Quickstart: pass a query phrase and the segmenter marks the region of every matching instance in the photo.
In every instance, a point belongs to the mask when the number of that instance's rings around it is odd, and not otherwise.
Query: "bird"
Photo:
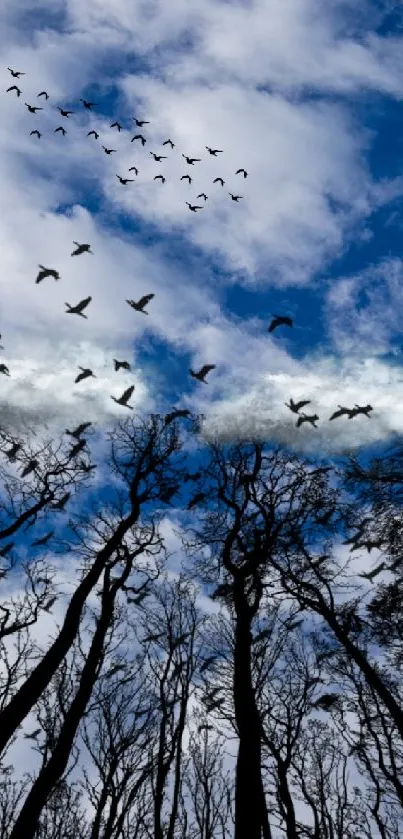
[[[103,149],[106,154],[109,155],[115,152],[116,152],[116,150],[107,148],[104,146],[102,146]]]
[[[376,568],[369,572],[364,572],[360,574],[358,574],[358,576],[364,579],[366,579],[372,582],[373,579],[380,573],[384,570],[386,566],[385,562],[381,562]]]
[[[85,108],[89,110],[94,107],[96,107],[96,103],[94,103],[87,101],[84,99],[80,98],[80,100],[83,104],[84,108]]]
[[[162,502],[169,504],[174,495],[176,494],[179,488],[179,484],[174,484],[174,485],[162,487],[159,497]]]
[[[159,174],[153,178],[155,180],[160,179],[162,183],[165,183],[166,179],[163,175]]]
[[[360,414],[364,415],[368,418],[370,418],[369,414],[373,409],[373,407],[369,404],[364,406],[360,406],[356,404],[355,403],[355,407],[351,410],[350,414],[349,419],[351,419]]]
[[[87,442],[84,438],[80,438],[77,443],[73,446],[69,453],[69,460],[75,457],[84,449],[87,444]]]
[[[120,132],[122,130],[123,126],[117,121],[116,121],[109,127],[117,127],[118,131]]]
[[[78,383],[83,380],[89,377],[96,377],[95,375],[90,368],[83,368],[83,367],[79,365],[79,368],[82,372],[78,374],[76,378],[75,379],[75,383]]]
[[[65,304],[68,308],[66,313],[71,313],[79,315],[87,319],[87,315],[83,315],[83,310],[88,306],[93,297],[89,296],[82,300],[77,304],[73,308],[67,301]]]
[[[141,592],[140,592],[137,597],[133,598],[128,598],[128,601],[136,605],[140,605],[144,599],[148,597],[150,595],[150,591],[145,590]]]
[[[214,728],[214,726],[210,724],[205,723],[200,725],[199,725],[197,729],[198,733],[202,732],[203,730],[207,731],[215,729]]]
[[[338,406],[339,410],[335,411],[329,418],[329,422],[344,415],[351,417],[350,416],[352,409],[339,405]]]
[[[138,127],[142,127],[143,125],[150,124],[149,121],[141,120],[140,120],[133,118],[135,122]]]
[[[154,157],[154,159],[156,162],[160,162],[163,159],[167,159],[167,157],[166,156],[158,155],[152,152],[150,152],[150,155]]]
[[[316,424],[315,424],[319,417],[317,414],[311,415],[301,414],[298,419],[296,425],[296,427],[300,427],[304,422],[308,422],[315,428],[317,428]]]
[[[31,543],[31,546],[44,546],[51,539],[54,534],[54,531],[51,531],[43,537],[40,538]]]
[[[64,137],[67,133],[67,132],[65,128],[61,126],[59,126],[54,130],[54,134],[55,133],[61,132],[63,135]]]
[[[54,269],[47,268],[42,265],[39,265],[40,270],[36,278],[35,283],[37,284],[47,277],[53,277],[57,282],[60,278],[60,275],[58,271]]]
[[[75,113],[73,111],[65,110],[58,106],[58,109],[61,115],[66,118]]]
[[[21,477],[25,477],[31,473],[38,467],[39,463],[37,459],[33,458],[29,460],[27,465],[23,470],[21,474]]]
[[[129,409],[133,410],[132,406],[128,405],[128,402],[132,395],[136,386],[132,385],[124,391],[120,398],[116,398],[113,396],[111,396],[111,399],[116,402],[116,403],[129,408]]]
[[[193,165],[196,162],[201,162],[201,159],[192,158],[185,156],[187,155],[182,154],[182,156],[186,161],[189,165]]]
[[[206,148],[210,155],[215,156],[217,156],[218,153],[222,153],[223,151],[224,150],[215,149],[211,149],[211,148],[206,146],[205,148]]]
[[[294,326],[291,318],[287,316],[272,315],[274,316],[268,328],[269,333],[273,332],[278,326],[282,325],[286,325],[290,327]]]
[[[201,674],[213,664],[216,660],[217,656],[213,655],[210,656],[204,660],[200,667],[200,672]]]
[[[7,556],[7,555],[14,546],[14,542],[10,542],[0,548],[0,554],[3,558]]]
[[[30,113],[36,114],[37,111],[41,111],[44,109],[36,106],[32,106],[25,102],[24,104],[25,104],[28,109]]]
[[[199,380],[201,382],[207,383],[205,377],[210,371],[216,368],[216,365],[206,364],[200,370],[196,372],[191,369],[189,371],[190,375],[194,378]]]
[[[138,175],[138,171],[137,167],[133,166],[134,167],[130,167],[128,171],[131,172],[131,171],[135,171],[137,177]]]
[[[248,175],[247,171],[245,169],[241,168],[236,171],[235,174],[243,173],[243,177],[246,178]]]
[[[236,195],[229,193],[229,195],[233,201],[237,202],[244,196]]]
[[[79,439],[80,435],[89,428],[92,424],[92,422],[85,422],[83,423],[82,423],[78,426],[72,431],[68,429],[65,430],[65,433],[70,436],[74,437],[75,439]]]
[[[21,92],[20,88],[16,85],[12,85],[5,91],[8,92],[15,91],[18,98],[19,96],[20,98]]]
[[[311,400],[302,400],[298,402],[294,402],[292,398],[290,398],[290,402],[285,404],[291,411],[297,414],[301,408],[305,406],[306,405],[311,403]]]
[[[184,176],[181,176],[180,180],[188,179],[189,184],[193,183],[192,182],[192,180],[191,176],[187,175],[182,175]]]
[[[99,139],[99,133],[98,133],[94,130],[92,130],[87,133],[87,135],[88,137],[93,135],[96,138],[94,139]]]
[[[39,728],[29,733],[25,733],[24,736],[25,739],[36,739],[36,738],[39,734],[41,732],[41,728]]]
[[[208,198],[208,197],[205,193],[201,193],[195,197],[200,198],[204,198],[205,202]]]
[[[168,144],[172,147],[171,148],[172,150],[175,146],[171,139],[168,139],[161,144],[164,146]]]
[[[186,409],[173,409],[172,412],[165,414],[164,425],[166,426],[170,424],[174,420],[180,418],[186,418],[190,416],[190,410]]]
[[[84,253],[88,253],[93,254],[93,253],[90,247],[90,244],[86,243],[79,243],[73,240],[73,244],[77,247],[76,248],[71,254],[71,256],[78,255],[80,255]]]
[[[42,136],[42,134],[37,130],[33,130],[30,132],[30,136],[36,135],[38,138],[39,140]]]
[[[190,500],[187,506],[187,509],[190,510],[194,508],[196,506],[201,502],[205,500],[206,496],[206,494],[202,492],[199,492],[194,495]]]
[[[15,461],[16,455],[21,448],[22,444],[18,442],[14,442],[10,448],[10,449],[4,451],[5,456],[11,461]]]
[[[68,492],[64,495],[63,495],[61,499],[52,505],[52,509],[61,510],[59,511],[63,510],[67,502],[70,498],[72,493]]]
[[[139,134],[132,137],[131,141],[132,142],[138,139],[139,139],[144,147],[146,140],[143,135]]]
[[[114,358],[113,360],[114,362],[115,371],[119,371],[120,368],[130,371],[131,369],[131,365],[126,361],[120,361]]]
[[[202,209],[202,206],[197,205],[193,205],[188,202],[185,202],[189,208],[189,210],[193,212],[197,212],[197,210]]]
[[[17,71],[13,70],[12,68],[8,67],[7,69],[9,70],[13,78],[18,78],[23,75],[25,75],[25,72]]]
[[[202,473],[200,472],[196,472],[194,473],[186,473],[183,475],[183,479],[184,483],[186,483],[190,481],[197,481],[202,477]]]
[[[133,179],[123,178],[122,176],[118,175],[116,175],[116,176],[122,185],[126,185],[130,182],[133,182]]]
[[[133,300],[125,300],[131,307],[137,311],[141,312],[148,315],[148,313],[144,309],[147,304],[154,298],[155,294],[151,293],[143,296],[137,302]]]
[[[37,96],[38,98],[44,96],[47,101],[49,98],[49,97],[48,93],[44,90],[45,91],[41,91]]]
[[[330,710],[331,707],[335,705],[339,698],[339,694],[331,693],[327,693],[318,698],[313,704],[312,702],[312,707],[318,707],[324,710]]]
[[[3,363],[1,363],[0,366],[0,373],[1,373],[5,375],[10,376],[9,368]]]
[[[225,182],[221,177],[217,177],[217,178],[213,180],[213,184],[214,183],[220,182],[223,188]]]

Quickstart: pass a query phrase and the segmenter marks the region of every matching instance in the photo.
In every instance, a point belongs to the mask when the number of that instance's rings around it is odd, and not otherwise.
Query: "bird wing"
[[[311,400],[301,400],[295,404],[295,409],[298,410],[299,410],[303,407],[308,404],[311,404]]]
[[[271,322],[268,328],[268,332],[270,333],[274,331],[279,325],[280,322],[279,321],[277,317],[271,321]]]
[[[126,389],[122,395],[121,400],[124,401],[122,400],[128,401],[130,398],[135,388],[135,385],[131,385],[130,387]]]
[[[329,419],[329,421],[331,421],[343,415],[346,412],[342,409],[339,410],[333,413]]]
[[[155,295],[154,293],[150,293],[150,294],[145,295],[139,300],[138,304],[139,306],[143,306],[147,304],[149,301],[155,297]]]
[[[203,366],[199,372],[199,375],[204,377],[208,372],[216,368],[216,365],[213,365],[207,364]]]
[[[92,298],[93,297],[89,296],[88,297],[79,302],[79,304],[77,304],[76,309],[79,311],[81,311],[88,306],[89,303],[91,302]]]

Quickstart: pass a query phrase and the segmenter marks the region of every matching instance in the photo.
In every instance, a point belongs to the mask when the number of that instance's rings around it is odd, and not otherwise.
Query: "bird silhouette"
[[[312,702],[312,707],[316,707],[320,708],[324,710],[330,710],[337,702],[339,698],[339,694],[331,693],[327,693],[318,698],[313,704]]]
[[[32,473],[38,466],[40,462],[35,458],[33,458],[28,461],[28,463],[21,473],[21,477],[25,477]]]
[[[137,167],[133,166],[127,171],[132,172],[130,171],[135,171],[137,177],[138,175],[138,171]]]
[[[159,496],[160,500],[165,503],[169,504],[174,495],[178,492],[179,488],[179,484],[173,484],[175,485],[162,487]]]
[[[61,132],[63,135],[64,137],[67,133],[67,132],[65,128],[61,126],[59,126],[54,130],[54,134],[55,133]]]
[[[69,453],[69,460],[75,457],[84,449],[87,444],[87,442],[84,438],[80,438],[77,443],[73,446]]]
[[[163,175],[159,174],[160,175],[156,175],[153,179],[155,180],[160,179],[162,183],[165,183],[166,179]]]
[[[125,178],[119,175],[116,175],[116,176],[122,185],[126,185],[130,182],[134,182],[133,179]]]
[[[248,175],[247,171],[246,170],[241,168],[242,169],[238,169],[235,173],[236,174],[242,173],[244,178],[245,179]]]
[[[36,739],[36,738],[39,734],[41,732],[41,728],[39,728],[29,733],[25,733],[24,736],[25,739]]]
[[[316,414],[311,415],[301,414],[298,419],[296,425],[296,427],[300,427],[302,424],[307,422],[311,424],[314,428],[317,428],[316,422],[319,418],[320,417]]]
[[[14,542],[10,542],[0,548],[0,556],[4,557],[8,556],[7,555],[11,550],[14,546]]]
[[[185,202],[189,208],[190,211],[195,212],[198,210],[202,209],[202,206],[197,205],[193,205],[188,202]]]
[[[170,424],[174,420],[180,418],[186,418],[190,416],[190,410],[186,409],[173,409],[173,411],[165,415],[164,425],[166,426]]]
[[[158,155],[152,152],[149,154],[153,156],[155,161],[158,162],[159,162],[163,159],[167,159],[167,157],[166,156]]]
[[[290,398],[290,402],[285,404],[291,411],[297,414],[301,408],[305,406],[306,405],[311,403],[311,400],[302,400],[298,402],[294,402],[292,398]]]
[[[60,500],[52,504],[52,509],[58,510],[60,511],[64,510],[64,508],[67,502],[70,498],[72,493],[68,492],[60,498]]]
[[[114,358],[113,360],[115,369],[115,371],[119,371],[119,369],[124,369],[130,371],[131,369],[131,365],[126,361],[120,361]]]
[[[201,162],[201,159],[191,158],[183,154],[182,155],[182,156],[186,161],[189,165],[193,165],[196,162]]]
[[[86,431],[92,424],[92,422],[85,422],[78,425],[72,432],[68,429],[65,430],[65,433],[70,436],[74,437],[75,439],[79,439],[82,433]]]
[[[94,139],[99,139],[99,133],[98,133],[94,130],[92,130],[87,133],[87,135],[88,137],[93,135],[96,138]]]
[[[142,127],[143,125],[150,124],[149,121],[142,120],[138,120],[133,118],[135,122],[138,127]]]
[[[116,121],[109,127],[117,127],[119,133],[122,130],[123,126],[117,121]]]
[[[335,411],[329,418],[329,422],[344,415],[351,417],[350,416],[352,411],[353,410],[346,407],[339,405],[338,408],[339,410]]]
[[[208,196],[204,193],[201,193],[195,197],[198,198],[204,198],[205,202],[208,198]]]
[[[47,277],[53,277],[57,282],[60,278],[60,275],[58,271],[54,269],[47,268],[42,265],[39,265],[40,270],[36,278],[35,283],[38,284]]]
[[[47,91],[44,90],[39,93],[38,93],[37,97],[39,98],[44,96],[46,101],[49,99],[49,93],[48,95]]]
[[[217,183],[217,182],[221,183],[222,187],[224,186],[225,182],[221,177],[218,177],[213,180],[213,183]]]
[[[179,179],[182,180],[187,179],[190,185],[192,183],[192,179],[190,175],[184,175]]]
[[[65,110],[58,106],[58,109],[60,113],[63,117],[68,118],[69,116],[74,114],[74,112],[73,111]]]
[[[204,660],[200,667],[200,675],[204,672],[216,661],[217,657],[218,656],[212,655],[210,656]]]
[[[5,91],[8,92],[15,91],[18,98],[19,96],[20,98],[21,92],[20,88],[16,85],[12,85]]]
[[[125,300],[131,307],[137,311],[141,312],[148,315],[148,313],[144,309],[147,304],[154,298],[155,294],[151,293],[143,296],[137,302],[133,300]]]
[[[194,473],[185,473],[183,476],[183,481],[186,483],[190,481],[194,482],[198,481],[202,477],[202,473],[200,472],[196,472]]]
[[[128,402],[132,395],[136,386],[132,385],[124,391],[120,398],[116,398],[113,396],[110,398],[118,404],[126,407],[133,410],[132,406],[128,405]]]
[[[78,383],[83,380],[89,377],[96,377],[95,375],[90,368],[84,368],[79,365],[79,368],[82,372],[78,374],[76,378],[75,379],[75,383]]]
[[[73,244],[77,247],[75,249],[71,254],[71,256],[78,255],[80,255],[84,253],[88,253],[93,254],[93,253],[90,247],[90,244],[86,243],[79,243],[73,240]]]
[[[1,373],[5,375],[10,376],[9,368],[3,363],[1,363],[0,366],[0,373]]]
[[[36,135],[38,138],[39,140],[42,136],[42,134],[37,130],[33,130],[30,132],[30,136]]]
[[[41,111],[44,109],[36,106],[32,106],[25,102],[24,104],[25,104],[28,109],[30,113],[36,114],[37,111]]]
[[[102,148],[107,155],[109,155],[116,152],[116,150],[107,148],[104,146],[102,146]]]
[[[191,369],[189,371],[190,375],[194,378],[203,383],[207,383],[205,376],[212,370],[216,368],[216,365],[206,364],[200,370],[196,372]]]
[[[144,147],[146,140],[143,135],[139,134],[132,137],[131,141],[132,142],[138,139],[139,139]]]
[[[83,104],[84,108],[88,110],[91,110],[92,108],[97,106],[96,103],[94,103],[87,101],[84,99],[80,98],[80,100]]]
[[[53,537],[55,531],[51,531],[42,537],[37,539],[31,543],[31,546],[42,546],[46,545],[49,540]]]
[[[290,327],[294,326],[291,318],[287,316],[272,315],[274,316],[268,328],[269,333],[273,332],[278,326],[282,325],[286,325]]]
[[[187,507],[188,511],[192,509],[200,503],[205,500],[206,496],[206,494],[202,492],[199,492],[194,495],[189,501]]]
[[[386,567],[386,566],[385,562],[381,562],[376,568],[371,571],[358,574],[358,576],[364,579],[368,580],[372,582],[375,577],[379,575]]]
[[[9,70],[13,78],[18,78],[23,75],[25,75],[25,72],[17,71],[13,70],[12,68],[8,67],[7,69]]]
[[[21,448],[22,444],[18,442],[14,442],[10,448],[8,450],[4,451],[5,456],[11,461],[14,461],[18,452]]]
[[[215,149],[211,149],[211,148],[206,146],[205,148],[206,148],[210,155],[215,156],[217,156],[218,153],[222,153],[223,151],[224,150]]]
[[[356,404],[355,403],[355,407],[351,410],[350,414],[349,419],[351,419],[360,414],[364,415],[368,418],[370,418],[369,414],[373,409],[373,407],[369,404],[364,406],[360,406]]]
[[[233,201],[237,202],[244,196],[236,195],[229,193],[229,195]]]
[[[175,146],[171,139],[167,139],[169,140],[164,141],[162,145],[164,146],[168,144],[172,147],[171,148],[172,150]]]
[[[87,315],[83,314],[83,310],[88,306],[93,297],[89,296],[82,300],[75,306],[72,307],[67,301],[64,305],[68,307],[66,313],[70,313],[79,315],[86,319],[87,319]]]

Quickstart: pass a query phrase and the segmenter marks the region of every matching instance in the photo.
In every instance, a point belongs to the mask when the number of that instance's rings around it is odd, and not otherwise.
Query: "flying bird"
[[[33,458],[29,460],[27,465],[23,470],[21,474],[21,477],[25,477],[31,473],[38,467],[39,463],[38,459]]]
[[[130,371],[131,369],[131,365],[126,361],[120,361],[116,359],[113,359],[115,370],[115,371],[119,371],[120,368]]]
[[[147,304],[154,298],[155,294],[151,293],[143,296],[137,302],[133,300],[126,300],[127,303],[134,309],[145,314],[149,314],[144,309]]]
[[[37,284],[47,277],[53,277],[57,282],[60,278],[60,275],[58,271],[54,269],[47,268],[42,265],[39,265],[40,270],[36,278],[35,283]]]
[[[155,180],[160,179],[162,183],[165,183],[166,179],[163,175],[159,174],[153,178]]]
[[[339,405],[338,406],[339,410],[335,411],[329,418],[329,422],[344,415],[348,416],[350,419],[350,416],[352,411],[353,410],[346,407]]]
[[[98,133],[94,130],[92,130],[87,133],[87,135],[88,137],[93,135],[96,138],[94,139],[99,139],[99,133]]]
[[[150,124],[149,121],[142,120],[138,120],[134,118],[133,118],[135,122],[138,127],[142,127],[143,125]]]
[[[18,98],[19,96],[20,98],[21,92],[20,88],[16,85],[12,85],[5,91],[8,92],[15,91]]]
[[[123,126],[117,121],[116,121],[109,127],[117,127],[118,131],[120,132],[122,130]]]
[[[121,397],[118,399],[111,395],[111,399],[120,405],[127,407],[132,410],[133,410],[132,406],[128,405],[128,402],[132,395],[136,386],[132,385],[124,391]]]
[[[30,136],[36,135],[38,138],[39,140],[42,136],[42,134],[37,130],[33,130],[30,132]]]
[[[83,368],[83,367],[79,365],[79,368],[82,372],[78,374],[76,378],[75,379],[75,383],[78,383],[83,380],[89,377],[96,377],[95,375],[90,368]]]
[[[182,156],[186,161],[189,165],[193,165],[196,162],[201,162],[201,159],[192,158],[185,156],[187,155],[182,154]]]
[[[0,366],[0,373],[1,373],[5,375],[10,376],[9,368],[3,363],[1,363]]]
[[[74,114],[74,112],[67,110],[65,110],[58,106],[58,109],[60,113],[63,117],[69,117],[69,116]]]
[[[22,444],[18,442],[14,442],[10,448],[10,449],[4,451],[5,456],[11,461],[14,461],[18,452],[21,448]]]
[[[41,728],[39,728],[29,733],[25,733],[24,736],[25,739],[36,739],[36,737],[40,734],[41,730]]]
[[[115,152],[116,152],[116,150],[107,148],[104,146],[102,146],[103,149],[106,154],[109,155]]]
[[[186,409],[173,409],[173,411],[165,415],[165,419],[164,423],[166,427],[168,425],[174,420],[180,418],[186,418],[190,416],[190,410]]]
[[[50,531],[49,533],[42,537],[37,539],[33,542],[32,541],[31,546],[45,546],[49,540],[53,537],[55,531]]]
[[[88,297],[80,301],[76,306],[72,307],[69,303],[64,303],[68,308],[66,313],[71,313],[79,315],[87,319],[87,315],[83,314],[83,310],[88,306],[92,299],[89,295]]]
[[[206,148],[210,155],[215,156],[217,156],[218,153],[222,153],[223,151],[224,150],[212,149],[211,148],[206,146],[205,148]]]
[[[369,404],[362,406],[355,404],[355,407],[351,410],[349,418],[350,419],[360,414],[364,415],[368,418],[370,418],[369,414],[373,409],[373,407]]]
[[[188,179],[189,184],[193,183],[192,182],[192,180],[191,176],[187,175],[182,175],[184,176],[181,176],[180,180]]]
[[[202,472],[197,472],[193,473],[185,473],[183,476],[183,480],[185,483],[190,481],[194,482],[199,480],[202,476]]]
[[[138,139],[140,140],[143,146],[145,145],[146,141],[146,140],[143,135],[139,134],[133,137],[131,141],[132,142]]]
[[[242,173],[244,178],[245,179],[248,175],[247,171],[245,169],[241,168],[242,169],[238,169],[235,173],[236,174]]]
[[[158,155],[152,152],[149,154],[153,156],[155,161],[158,162],[159,162],[163,159],[167,159],[167,157],[166,156]]]
[[[135,171],[137,177],[138,175],[138,170],[136,166],[131,166],[133,167],[130,167],[128,171],[131,172],[131,171]]]
[[[175,485],[163,487],[160,492],[159,496],[161,501],[165,503],[169,504],[174,495],[178,492],[179,488],[179,484],[173,484]]]
[[[122,185],[126,185],[130,182],[134,182],[133,179],[125,178],[119,175],[116,175],[116,176]]]
[[[217,656],[213,655],[210,656],[204,660],[200,667],[200,674],[201,674],[211,666],[216,660]]]
[[[69,453],[69,460],[75,457],[84,449],[87,444],[86,440],[82,438],[80,438],[77,443],[73,446]]]
[[[61,499],[53,504],[52,505],[52,509],[58,510],[60,511],[64,510],[64,508],[67,502],[70,498],[72,493],[68,492],[64,495],[63,495]]]
[[[298,402],[294,402],[292,398],[290,398],[290,402],[285,404],[291,411],[297,414],[301,408],[305,406],[306,405],[311,403],[311,400],[302,400]]]
[[[78,425],[72,432],[68,429],[65,430],[65,433],[70,436],[74,437],[75,439],[79,439],[80,435],[86,431],[92,424],[92,422],[85,422]]]
[[[339,698],[339,694],[331,693],[327,693],[318,698],[313,704],[312,702],[312,707],[316,707],[320,708],[324,710],[330,710],[337,702]]]
[[[77,247],[76,248],[71,254],[71,256],[78,255],[80,255],[84,253],[88,253],[93,254],[93,253],[90,247],[90,244],[86,243],[81,244],[73,240],[73,244]]]
[[[229,195],[233,201],[237,202],[244,196],[236,195],[229,193]]]
[[[291,317],[285,316],[273,315],[273,319],[270,324],[268,330],[269,333],[273,332],[278,326],[282,325],[286,325],[290,327],[294,326]]]
[[[54,131],[54,133],[56,133],[60,132],[65,136],[67,132],[65,128],[61,126],[58,126]]]
[[[195,197],[198,198],[204,198],[205,202],[208,198],[208,196],[204,193],[201,193]]]
[[[44,109],[36,106],[32,106],[25,102],[24,104],[25,104],[28,109],[30,113],[36,114],[37,111],[40,111]]]
[[[371,571],[358,574],[358,576],[364,579],[366,579],[372,582],[374,578],[386,568],[386,566],[385,562],[381,562],[376,568]]]
[[[206,496],[206,494],[202,492],[199,492],[194,495],[190,500],[187,506],[187,509],[190,510],[192,509],[200,503],[205,500]]]
[[[89,110],[94,107],[96,107],[96,103],[94,103],[87,101],[84,99],[80,98],[80,100],[83,104],[84,108],[85,108]]]
[[[210,371],[216,368],[216,365],[206,364],[200,370],[196,372],[191,369],[190,368],[189,372],[192,377],[197,379],[201,382],[207,383],[205,377]]]
[[[7,69],[9,70],[13,78],[18,78],[23,75],[25,75],[25,73],[20,71],[16,71],[9,67]]]
[[[320,417],[316,414],[312,415],[301,414],[298,419],[296,425],[296,427],[300,427],[303,423],[307,422],[311,424],[314,428],[317,428],[316,422],[319,418]]]
[[[189,210],[193,212],[197,212],[197,210],[202,209],[202,206],[197,205],[193,205],[188,202],[185,202],[189,208]]]
[[[213,180],[213,183],[217,183],[217,182],[221,183],[222,187],[224,186],[225,182],[221,177],[217,177],[217,178]]]
[[[46,100],[46,102],[49,98],[49,97],[48,93],[44,90],[45,91],[41,91],[37,96],[38,98],[44,96]]]
[[[167,139],[169,140],[164,141],[162,145],[164,146],[168,144],[172,147],[171,148],[172,150],[175,146],[171,139]]]

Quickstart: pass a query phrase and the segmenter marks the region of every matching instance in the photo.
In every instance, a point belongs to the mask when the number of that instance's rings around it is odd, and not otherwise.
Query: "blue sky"
[[[176,1],[172,4],[100,0],[43,2],[34,14],[29,3],[6,3],[2,11],[2,55],[4,91],[12,82],[7,65],[23,70],[21,99],[3,92],[0,136],[2,179],[1,265],[3,356],[13,375],[2,383],[3,398],[12,406],[47,419],[57,430],[66,420],[98,419],[99,428],[124,412],[109,398],[135,382],[135,409],[159,411],[178,403],[207,415],[205,434],[238,439],[240,432],[293,446],[306,453],[338,452],[347,446],[381,445],[402,430],[401,312],[403,308],[400,206],[403,198],[401,116],[402,62],[402,12],[395,3],[337,1],[319,5],[310,0],[244,2]],[[290,398],[312,398],[312,411],[320,415],[319,429],[295,428],[295,418],[283,404]],[[373,417],[327,423],[336,404],[372,403]],[[64,301],[75,302],[91,293],[88,321],[64,316]],[[124,300],[154,291],[148,317],[131,311]],[[38,262],[59,269],[62,280],[34,285]],[[295,328],[266,333],[272,312],[292,315]],[[187,369],[215,362],[208,386],[193,382]],[[144,129],[147,146],[129,142],[136,132],[132,115],[151,121]],[[23,102],[35,103],[42,88],[51,96],[40,114],[29,114]],[[94,256],[70,257],[73,240],[91,242]],[[79,363],[93,368],[98,378],[73,386]],[[200,212],[191,214],[185,204],[203,190],[210,196]],[[114,374],[112,357],[126,358],[134,365],[132,374]],[[135,164],[140,170],[135,182],[123,188],[116,178]],[[80,96],[99,104],[92,114],[82,109]],[[217,159],[208,156],[205,145],[225,149]],[[57,105],[75,110],[69,120],[59,116]],[[156,163],[148,152],[167,153],[170,159]],[[203,160],[187,167],[181,152]],[[191,187],[179,179],[189,171],[195,178]],[[120,134],[109,126],[117,118],[125,127]],[[67,137],[53,134],[60,123],[67,127]],[[168,136],[177,144],[174,151],[161,144]],[[211,181],[221,173],[226,181],[224,189]],[[239,166],[248,169],[248,179],[234,175]],[[238,204],[229,200],[228,191],[244,196]],[[40,141],[28,134],[35,127],[44,133]],[[98,141],[85,135],[93,127],[101,134]],[[164,185],[152,180],[160,171],[167,177]],[[100,145],[118,150],[106,157]]]

